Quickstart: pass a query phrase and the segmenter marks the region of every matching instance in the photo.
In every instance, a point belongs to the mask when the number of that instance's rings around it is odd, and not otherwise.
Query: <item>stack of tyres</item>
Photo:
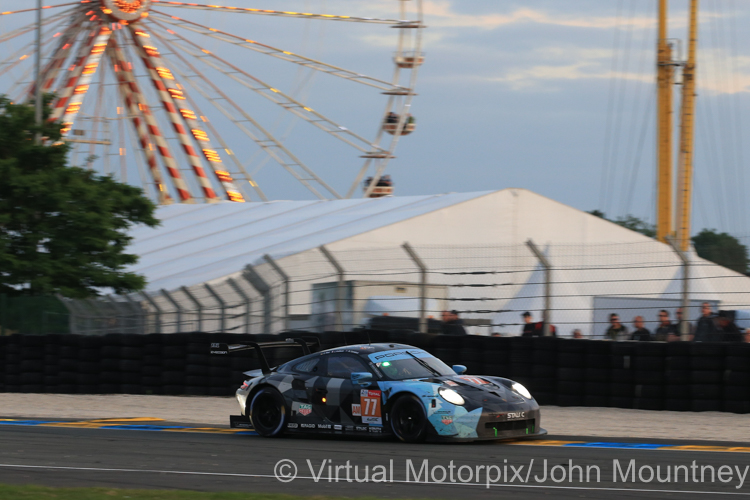
[[[43,372],[44,376],[43,383],[43,391],[47,393],[59,393],[61,384],[59,374],[60,368],[59,364],[60,356],[60,350],[65,336],[58,334],[51,334],[44,337],[44,349]]]
[[[606,407],[610,406],[611,391],[611,373],[613,364],[612,343],[607,341],[579,340],[586,343],[586,369],[584,378],[585,382],[584,395],[584,406],[601,407]]]
[[[77,351],[75,371],[76,393],[81,394],[97,394],[101,393],[100,383],[103,383],[101,376],[101,359],[102,342],[103,338],[98,336],[77,336],[73,349]]]
[[[664,410],[665,380],[665,361],[667,344],[659,342],[636,342],[634,348],[633,366],[635,387],[634,396],[634,408],[646,410]]]
[[[9,337],[6,342],[5,350],[4,371],[5,387],[7,392],[21,392],[21,368],[20,363],[21,357],[21,336],[16,334]]]
[[[5,381],[6,347],[8,343],[8,337],[4,336],[0,336],[0,392],[7,392],[5,388]]]
[[[163,394],[161,376],[163,371],[162,367],[163,351],[163,336],[158,334],[149,334],[144,336],[143,355],[141,366],[141,376],[142,390],[144,394],[153,395],[158,395]]]
[[[719,343],[692,343],[691,348],[690,390],[691,402],[691,411],[721,411],[722,405],[725,353],[725,346]]]
[[[482,348],[483,338],[476,336],[460,336],[460,349],[459,353],[458,364],[466,366],[468,374],[478,375],[482,375]]]
[[[509,364],[510,338],[506,337],[484,337],[482,344],[482,375],[505,377],[509,376]]]
[[[211,366],[210,368],[209,339],[209,334],[191,334],[188,340],[185,368],[185,394],[193,396],[207,395],[209,393]],[[226,366],[228,361],[223,360]]]
[[[138,335],[120,335],[120,359],[119,363],[120,381],[119,392],[125,394],[143,394],[143,378],[142,374],[145,342],[144,336]]]
[[[161,375],[162,393],[165,395],[183,395],[185,392],[187,349],[189,334],[174,334],[164,335],[162,339],[162,360],[161,365],[163,370]]]
[[[557,404],[557,376],[558,356],[559,342],[565,342],[553,337],[543,337],[534,340],[534,350],[532,356],[532,378],[527,387],[540,405],[553,405]]]
[[[58,350],[58,371],[57,375],[58,379],[57,392],[63,394],[73,394],[77,392],[78,346],[78,337],[75,335],[65,335],[61,340]]]
[[[634,382],[633,359],[636,342],[613,342],[611,346],[612,360],[612,369],[610,375],[610,406],[620,408],[633,408],[635,391]]]
[[[43,336],[29,335],[24,335],[21,339],[20,366],[20,391],[26,393],[39,393],[43,392],[44,373],[44,360],[45,352]]]
[[[533,377],[533,361],[534,343],[535,339],[530,337],[510,337],[509,367],[509,374],[511,378],[524,385],[530,384]]]
[[[691,361],[691,344],[683,342],[671,342],[666,344],[665,373],[665,389],[664,410],[673,411],[690,411],[691,407],[690,373]]]
[[[727,355],[725,361],[726,370],[724,375],[723,410],[735,413],[750,413],[750,345],[743,345],[736,348],[728,349]]]
[[[587,341],[578,339],[564,339],[558,342],[557,392],[557,405],[562,406],[583,406],[585,397],[586,353]]]

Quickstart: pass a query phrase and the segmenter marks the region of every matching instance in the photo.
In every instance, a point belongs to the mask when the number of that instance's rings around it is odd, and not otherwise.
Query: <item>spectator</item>
[[[572,333],[572,338],[577,339],[582,339],[584,338],[582,333],[580,329],[574,329]]]
[[[742,334],[728,311],[720,311],[718,315],[719,326],[719,330],[721,334],[721,341],[728,342],[743,342]]]
[[[386,123],[398,123],[399,119],[399,115],[393,112],[389,112],[386,118]]]
[[[617,313],[612,313],[609,318],[610,326],[605,333],[605,337],[610,340],[628,340],[628,328],[621,324],[620,319]]]
[[[697,342],[704,342],[717,341],[720,336],[716,326],[716,318],[711,308],[711,304],[707,302],[702,302],[702,314],[696,323],[695,333],[692,339]]]
[[[745,331],[744,340],[746,343],[750,343],[750,328],[747,328]]]
[[[672,324],[669,318],[669,314],[667,310],[661,309],[658,316],[660,323],[659,327],[656,330],[654,336],[654,340],[659,341],[672,341],[679,340],[679,333],[674,324]]]
[[[522,315],[524,322],[524,326],[522,332],[522,336],[526,337],[527,336],[533,336],[535,328],[535,323],[534,325],[532,316],[530,312],[526,311]]]
[[[468,335],[459,316],[457,310],[447,311],[442,311],[442,319],[443,323],[442,328],[442,333],[446,335]]]
[[[652,341],[653,339],[650,331],[644,327],[644,320],[642,316],[636,316],[633,321],[633,324],[635,329],[631,336],[631,340],[638,341]]]

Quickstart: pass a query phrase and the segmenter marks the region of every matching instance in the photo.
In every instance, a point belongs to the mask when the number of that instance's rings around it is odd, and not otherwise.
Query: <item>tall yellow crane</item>
[[[682,100],[680,112],[680,147],[678,161],[677,186],[677,211],[673,214],[673,195],[674,191],[672,159],[673,135],[673,102],[672,87],[674,83],[674,68],[681,64],[672,59],[672,46],[667,35],[668,0],[659,0],[659,21],[657,67],[657,113],[657,194],[656,235],[658,240],[665,241],[668,236],[674,235],[676,226],[678,246],[685,252],[689,247],[691,223],[694,135],[697,36],[699,0],[690,0],[690,18],[688,52],[688,58],[684,64],[682,78]]]
[[[688,251],[690,241],[693,181],[694,131],[696,88],[696,67],[698,0],[691,0],[690,7],[690,19],[688,49],[688,57],[683,70],[682,106],[681,113],[680,148],[677,193],[677,243],[682,251]]]

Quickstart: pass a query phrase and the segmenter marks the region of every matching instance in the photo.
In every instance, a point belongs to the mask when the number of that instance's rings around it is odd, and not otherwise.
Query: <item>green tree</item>
[[[606,217],[604,212],[595,209],[586,213],[591,214],[609,221],[631,230],[638,232],[652,238],[656,236],[655,226],[639,218],[629,214],[623,217],[619,217],[613,220]]]
[[[725,232],[721,233],[712,229],[704,229],[699,233],[691,238],[696,251],[699,256],[705,259],[743,274],[748,273],[748,249],[735,237]]]
[[[34,135],[39,129],[35,126],[33,105],[11,103],[6,97],[0,95],[0,292],[12,295],[37,295],[55,293],[78,298],[96,295],[99,288],[111,288],[119,293],[139,290],[145,286],[145,278],[124,269],[137,261],[137,256],[124,253],[132,238],[127,235],[128,228],[137,223],[153,227],[160,224],[154,216],[155,205],[136,188],[80,168],[67,166],[68,145],[61,141],[60,123],[47,123],[49,108],[45,105],[45,120],[40,133],[46,138],[40,146],[34,142]]]

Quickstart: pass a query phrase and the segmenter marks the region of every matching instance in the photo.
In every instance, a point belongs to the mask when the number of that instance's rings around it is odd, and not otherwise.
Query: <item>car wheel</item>
[[[287,414],[286,407],[283,396],[276,390],[270,387],[266,387],[259,390],[252,399],[250,406],[250,418],[256,432],[262,436],[267,437],[276,437],[281,435],[286,424],[287,418]]]
[[[410,443],[422,442],[426,437],[428,422],[424,407],[421,401],[413,395],[400,397],[394,404],[390,412],[389,418],[392,430],[395,436],[402,441]]]

